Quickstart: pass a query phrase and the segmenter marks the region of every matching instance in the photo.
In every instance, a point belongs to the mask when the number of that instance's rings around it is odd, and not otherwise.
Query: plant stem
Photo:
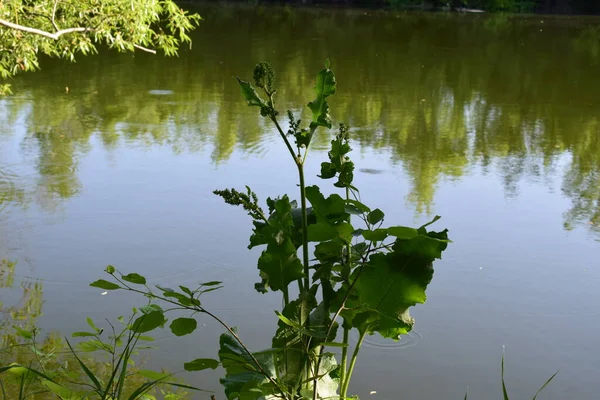
[[[343,329],[343,339],[342,343],[346,345],[342,349],[341,360],[340,371],[341,369],[340,376],[340,387],[343,388],[345,384],[346,375],[348,350],[349,329],[345,327]]]
[[[289,303],[289,293],[288,288],[289,287],[285,286],[282,291],[283,291],[284,303],[284,307],[288,305]]]
[[[281,387],[262,366],[255,356],[247,347],[232,327],[226,324],[224,321],[214,314],[202,307],[196,306],[185,306],[173,300],[157,295],[151,293],[147,293],[129,286],[123,281],[116,276],[111,274],[116,281],[123,285],[127,290],[144,295],[149,295],[154,298],[179,306],[183,309],[191,310],[206,314],[226,329],[226,330],[240,345],[251,359],[253,363],[257,368],[261,374],[265,376],[274,387],[278,389],[283,396],[285,392]]]
[[[307,215],[307,208],[305,188],[305,182],[303,165],[298,163],[298,169],[300,185],[301,204],[302,222],[302,251],[303,255],[304,277],[304,289],[308,290],[310,286],[309,275],[309,268],[308,235],[307,228],[308,224]]]
[[[346,377],[340,396],[341,400],[346,398],[350,380],[356,363],[359,351],[362,345],[364,339],[366,335],[366,328],[364,331],[360,332],[360,336],[353,353],[351,359]]]
[[[297,165],[299,161],[289,141],[278,122],[275,116],[271,116],[271,119],[275,125],[286,146],[292,157],[295,161]]]

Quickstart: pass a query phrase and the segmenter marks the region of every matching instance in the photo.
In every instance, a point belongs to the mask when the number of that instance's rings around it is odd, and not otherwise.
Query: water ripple
[[[363,344],[366,347],[371,348],[391,350],[399,350],[407,348],[413,347],[420,343],[423,338],[424,337],[422,333],[414,329],[407,334],[401,336],[400,340],[396,341],[389,339],[384,338],[378,335],[378,334],[370,336],[365,337]]]

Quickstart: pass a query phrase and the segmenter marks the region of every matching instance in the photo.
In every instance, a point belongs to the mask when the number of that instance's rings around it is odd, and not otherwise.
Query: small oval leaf
[[[124,275],[123,274],[122,279],[128,282],[136,284],[140,284],[142,285],[146,284],[146,278],[136,273],[129,273],[131,274]]]
[[[376,209],[372,211],[367,215],[367,221],[371,224],[376,224],[383,220],[384,216],[384,214],[380,209]]]
[[[388,234],[391,236],[397,237],[398,239],[402,239],[409,240],[419,235],[417,229],[408,227],[398,226],[393,226],[395,227],[391,227],[387,228]]]
[[[137,318],[132,325],[131,330],[137,333],[145,333],[155,329],[163,325],[166,321],[164,314],[160,311],[152,311]]]
[[[170,328],[173,333],[177,336],[183,336],[191,333],[196,330],[197,326],[197,321],[192,318],[177,318],[171,323]]]
[[[217,360],[206,358],[200,358],[194,360],[190,362],[184,363],[184,369],[187,371],[200,371],[206,369],[215,369],[219,366],[219,362]]]
[[[15,326],[12,327],[15,329],[17,335],[25,339],[29,340],[33,339],[33,333],[23,329],[15,325]]]
[[[371,241],[375,241],[379,242],[384,240],[387,236],[388,235],[387,230],[388,229],[379,228],[381,229],[375,229],[374,231],[370,231],[366,230],[362,231],[362,234],[365,239]]]
[[[121,286],[118,285],[112,282],[107,281],[105,280],[101,279],[91,283],[89,286],[103,289],[108,290],[114,290],[121,289]]]

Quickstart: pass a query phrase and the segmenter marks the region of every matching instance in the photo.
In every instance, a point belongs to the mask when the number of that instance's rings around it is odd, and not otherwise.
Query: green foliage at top
[[[313,130],[320,125],[331,129],[331,118],[329,114],[329,107],[326,98],[336,93],[336,83],[335,76],[329,68],[329,60],[327,60],[325,69],[321,70],[317,76],[317,79],[315,87],[316,95],[316,99],[308,103],[308,106],[312,112],[312,119],[310,126]]]
[[[353,173],[354,169],[354,164],[347,155],[351,150],[349,143],[349,136],[347,127],[343,124],[340,124],[340,132],[331,143],[331,149],[328,153],[330,161],[321,163],[321,173],[320,177],[324,179],[329,179],[337,176],[339,180],[333,185],[341,188],[350,187],[354,177]]]
[[[102,45],[120,51],[132,51],[136,49],[151,52],[159,50],[168,55],[175,55],[179,46],[183,43],[191,41],[187,33],[198,24],[200,17],[183,10],[171,0],[72,0],[68,1],[46,0],[38,0],[34,2],[7,0],[0,3],[0,78],[4,79],[9,78],[21,71],[32,71],[39,68],[39,54],[75,61],[77,54],[92,54],[97,52],[97,46]],[[6,93],[9,89],[7,84],[3,84],[0,89]]]
[[[271,65],[265,62],[260,62],[256,67],[253,75],[256,86],[264,90],[268,93],[275,93],[275,73]]]

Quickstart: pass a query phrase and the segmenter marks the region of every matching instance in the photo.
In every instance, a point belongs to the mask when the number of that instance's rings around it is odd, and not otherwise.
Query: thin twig
[[[51,20],[52,24],[56,31],[60,31],[59,27],[58,26],[55,21],[55,19],[57,7],[59,0],[55,0],[53,7]]]
[[[148,52],[154,54],[158,53],[155,50],[148,48],[142,46],[137,44],[134,44],[133,47],[143,51]]]

